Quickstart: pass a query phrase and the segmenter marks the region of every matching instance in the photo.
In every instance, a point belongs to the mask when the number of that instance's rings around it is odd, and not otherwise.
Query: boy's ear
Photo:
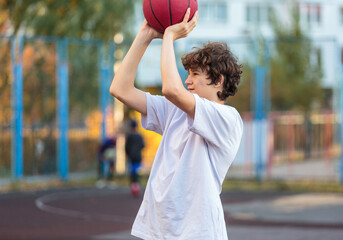
[[[220,77],[220,81],[218,81],[215,85],[216,88],[218,88],[222,86],[224,82],[224,77],[221,73]]]

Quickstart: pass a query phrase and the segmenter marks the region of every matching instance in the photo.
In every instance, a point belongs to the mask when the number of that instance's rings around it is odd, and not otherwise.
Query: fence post
[[[341,145],[340,162],[340,168],[339,166],[340,172],[340,184],[343,185],[343,65],[341,65],[340,74],[340,125],[341,141]]]
[[[102,121],[102,139],[105,139],[106,137],[106,125],[107,111],[106,111],[108,104],[108,84],[109,74],[109,70],[107,66],[102,66],[101,69],[101,103]]]
[[[23,41],[23,37],[19,36],[18,38],[11,38],[11,76],[12,80],[11,89],[11,126],[12,130],[11,135],[11,159],[12,179],[21,180],[23,176],[23,78],[22,63]]]
[[[102,115],[102,129],[101,140],[104,140],[106,137],[106,131],[107,127],[106,125],[107,111],[106,111],[109,104],[109,90],[110,70],[108,62],[109,62],[109,59],[106,59],[105,48],[104,44],[102,43],[101,43],[98,48],[99,48],[99,58],[100,68],[99,66],[100,72],[100,87],[99,85],[100,93],[100,107]]]
[[[256,156],[256,179],[261,182],[264,167],[263,160],[263,154],[264,138],[263,125],[265,117],[265,103],[264,105],[265,99],[264,100],[265,92],[265,79],[266,69],[260,65],[255,68],[255,118],[254,116],[256,129],[255,133],[256,153],[255,158]]]
[[[265,111],[264,115],[266,119],[267,127],[266,132],[267,156],[266,161],[267,169],[267,173],[268,177],[271,177],[272,173],[273,162],[274,156],[274,120],[272,115],[270,114],[271,110],[271,48],[272,40],[266,40],[265,43],[264,59],[263,62],[264,63],[266,67],[265,80],[265,101],[264,101],[266,106],[264,107]]]
[[[65,38],[57,41],[57,100],[58,104],[57,111],[57,125],[59,132],[57,145],[58,152],[57,167],[60,178],[64,181],[68,181],[69,165],[69,160],[68,121],[69,116],[68,115],[69,98],[68,83],[68,42]]]

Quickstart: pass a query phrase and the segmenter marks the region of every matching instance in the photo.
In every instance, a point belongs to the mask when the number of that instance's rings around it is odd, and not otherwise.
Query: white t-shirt
[[[226,226],[220,196],[222,183],[231,164],[238,150],[242,134],[243,126],[242,120],[238,112],[232,107],[213,102],[193,94],[195,98],[195,115],[194,120],[184,112],[162,96],[153,96],[147,93],[147,115],[142,115],[142,124],[143,128],[157,132],[163,136],[152,167],[142,203],[132,228],[132,235],[146,240],[185,240],[220,240],[227,239]]]

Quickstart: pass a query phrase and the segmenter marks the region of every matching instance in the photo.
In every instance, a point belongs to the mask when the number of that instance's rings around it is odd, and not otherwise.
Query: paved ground
[[[301,162],[293,163],[292,162],[281,164],[273,164],[268,173],[268,168],[264,173],[264,177],[268,177],[270,179],[297,180],[295,179],[308,179],[326,181],[339,181],[340,177],[340,160],[338,159],[334,160],[316,159]],[[242,165],[238,165],[234,163],[230,168],[228,174],[229,177],[238,178],[245,178],[255,176],[255,169],[254,164],[249,166]]]
[[[4,194],[0,195],[0,240],[25,239],[57,239],[61,240],[68,239],[84,239],[103,240],[107,239],[120,240],[130,240],[137,239],[130,236],[129,231],[135,215],[141,202],[141,198],[132,198],[127,188],[108,189],[84,188],[72,189],[54,190],[35,192],[27,192]],[[307,239],[316,240],[343,240],[343,195],[333,194],[300,194],[265,192],[254,193],[250,192],[228,192],[222,194],[222,200],[227,220],[229,240],[236,240],[303,240]]]

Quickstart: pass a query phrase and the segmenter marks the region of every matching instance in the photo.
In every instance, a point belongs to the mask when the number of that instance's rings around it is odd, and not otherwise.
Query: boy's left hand
[[[191,21],[188,22],[190,15],[190,8],[188,8],[184,17],[183,21],[177,24],[172,25],[167,28],[166,29],[164,35],[164,36],[169,35],[171,35],[174,41],[181,38],[187,37],[190,32],[194,29],[197,23],[198,19],[198,11],[196,11],[196,12],[191,20]]]

